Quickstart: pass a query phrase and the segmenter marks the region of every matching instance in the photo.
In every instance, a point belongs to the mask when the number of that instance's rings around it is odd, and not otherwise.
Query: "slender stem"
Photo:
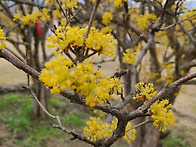
[[[177,22],[174,24],[168,26],[162,29],[159,30],[164,31],[173,27],[177,25],[178,24],[183,22],[196,15],[196,13],[182,20]]]
[[[62,12],[64,16],[67,20],[68,22],[68,19],[66,15],[61,6],[60,2],[57,0],[56,0],[57,4],[58,4],[60,9]]]
[[[54,119],[57,119],[58,117],[59,116],[55,116],[49,113],[41,103],[38,99],[33,91],[28,87],[23,86],[23,88],[27,89],[29,91],[33,97],[34,100],[35,98],[35,100],[44,112],[46,115]]]
[[[125,133],[130,131],[131,130],[139,127],[148,123],[152,123],[154,121],[152,120],[148,119],[143,122],[132,127],[125,131]]]
[[[94,20],[95,14],[96,11],[101,0],[97,0],[93,8],[90,18],[88,25],[88,27],[83,41],[83,45],[81,51],[80,50],[79,60],[80,62],[84,60],[83,57],[85,49],[85,40],[88,36],[89,35],[93,20]],[[88,51],[90,50],[87,50],[86,55],[88,55]]]

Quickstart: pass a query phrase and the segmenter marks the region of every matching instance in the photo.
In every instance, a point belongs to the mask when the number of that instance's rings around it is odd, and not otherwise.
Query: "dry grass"
[[[175,116],[176,122],[172,131],[176,132],[180,138],[181,138],[192,147],[195,147],[196,145],[196,105],[196,86],[194,85],[190,86],[182,86],[182,90],[177,97],[174,105],[174,109],[178,112],[175,113]]]

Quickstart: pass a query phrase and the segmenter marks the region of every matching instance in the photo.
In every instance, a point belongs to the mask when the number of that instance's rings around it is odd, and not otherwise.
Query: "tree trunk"
[[[33,79],[33,88],[38,100],[40,101],[43,106],[47,109],[48,107],[48,101],[49,93],[49,89],[44,86],[41,82],[35,79]],[[33,58],[31,59],[32,63],[31,67],[32,67],[38,71],[40,72],[42,67],[42,64],[41,64],[39,59],[40,57],[39,45],[41,37],[37,30],[36,25],[35,26],[33,30],[34,43],[34,47]],[[37,102],[34,100],[33,99],[34,103],[33,101],[34,108],[34,112],[35,116],[40,117],[44,117],[45,115],[43,111],[39,106]],[[45,36],[46,32],[46,30],[40,35]],[[46,43],[45,42],[45,39],[44,41],[42,36],[42,44]],[[43,54],[43,58],[46,58],[45,55],[44,49]]]

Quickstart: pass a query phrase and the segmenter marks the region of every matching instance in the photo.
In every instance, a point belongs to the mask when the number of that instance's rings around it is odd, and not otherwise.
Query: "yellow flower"
[[[81,63],[78,63],[77,66],[73,64],[71,60],[61,56],[46,63],[45,66],[46,68],[42,69],[41,76],[40,74],[40,79],[46,86],[51,87],[51,93],[58,93],[66,89],[70,88],[80,95],[85,98],[85,104],[90,107],[93,108],[97,104],[103,105],[106,102],[110,99],[112,99],[112,94],[118,94],[116,93],[121,91],[122,87],[122,85],[120,81],[116,78],[112,78],[103,76],[101,71],[100,70],[94,71],[93,69],[93,65],[92,60],[88,59]]]
[[[125,135],[122,137],[128,142],[126,143],[130,143],[130,141],[135,140],[135,138],[136,130],[134,129],[130,129],[132,126],[130,122],[129,121],[126,127]]]
[[[123,62],[126,63],[134,65],[136,62],[136,52],[135,52],[131,49],[127,49],[125,53],[123,53]]]
[[[170,102],[167,100],[158,101],[160,100],[157,101],[153,104],[150,106],[150,111],[151,109],[152,114],[151,118],[154,119],[153,125],[157,128],[158,126],[161,128],[158,130],[163,132],[166,131],[166,126],[171,125],[169,126],[173,126],[175,120],[174,117],[173,112],[172,114],[171,109],[172,105],[168,103]]]
[[[160,3],[163,3],[164,0],[156,0]]]
[[[77,8],[78,0],[62,0],[62,6],[63,4],[62,8],[65,9]]]
[[[48,9],[44,8],[41,13],[40,10],[36,9],[38,10],[35,10],[30,14],[24,16],[21,14],[14,14],[14,19],[12,20],[16,21],[17,20],[21,22],[26,25],[27,24],[34,24],[40,21],[40,20],[45,21],[49,20],[50,18],[50,14],[49,16],[50,9]]]
[[[106,25],[113,19],[113,16],[111,12],[105,12],[103,16],[102,17],[102,23]]]
[[[85,34],[87,30],[87,27],[83,28],[75,27],[71,28],[73,27],[68,26],[65,28],[61,26],[59,26],[55,32],[55,34],[53,34],[49,37],[47,39],[50,43],[46,46],[51,48],[56,47],[60,49],[61,50],[65,50],[67,53],[71,47],[73,50],[77,50],[81,48],[83,45],[84,40],[86,45],[85,50],[87,50],[87,49],[92,52],[98,52],[98,54],[102,54],[109,57],[114,55],[115,46],[117,43],[116,41],[110,33],[105,34],[92,27],[91,28],[90,32],[87,38],[85,38]]]
[[[122,2],[126,2],[128,0],[112,0],[114,4],[114,7],[118,8],[118,6],[119,8]]]
[[[139,17],[137,19],[138,27],[141,29],[146,29],[149,25],[149,24],[153,22],[157,19],[156,15],[152,14],[145,14],[143,15],[139,15]]]
[[[154,86],[153,83],[143,84],[145,83],[141,82],[137,84],[136,84],[135,88],[138,90],[138,94],[133,97],[134,100],[138,99],[137,100],[146,102],[147,101],[153,97],[157,94],[157,91],[154,90]]]
[[[106,139],[107,137],[111,136],[113,132],[116,128],[117,124],[117,119],[112,120],[112,122],[110,123],[106,123],[101,120],[101,117],[95,118],[96,117],[91,117],[90,120],[89,120],[85,123],[88,125],[84,128],[83,133],[88,140],[95,141],[102,139]],[[135,139],[135,135],[136,133],[135,129],[130,129],[131,127],[131,123],[129,122],[126,127],[125,135],[123,137],[128,143],[133,140]]]
[[[0,45],[0,49],[4,48],[6,45],[4,42],[1,41],[6,40],[5,34],[1,28],[0,29],[0,42],[1,40]],[[1,42],[2,42],[2,43],[1,44]]]

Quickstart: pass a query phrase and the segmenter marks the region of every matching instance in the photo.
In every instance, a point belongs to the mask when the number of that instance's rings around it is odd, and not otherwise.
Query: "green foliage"
[[[163,141],[164,143],[164,147],[187,147],[187,144],[186,146],[182,139],[176,136],[170,136]]]
[[[62,106],[62,102],[55,98],[50,98],[48,104],[49,102],[49,104],[53,109],[53,107],[57,108],[61,108]]]
[[[21,94],[14,93],[10,94],[4,95],[1,97],[0,106],[0,111],[2,112],[0,118],[0,122],[8,124],[8,129],[15,135],[17,139],[16,143],[21,146],[37,146],[38,143],[42,140],[46,138],[50,135],[59,135],[59,132],[52,128],[47,124],[40,124],[37,120],[33,119],[33,110],[32,99],[26,94]],[[37,124],[39,123],[40,125]]]
[[[68,114],[70,115],[66,116],[65,120],[66,124],[66,126],[74,127],[73,126],[81,127],[85,126],[86,122],[85,124],[84,118],[83,120],[79,115],[75,114]]]
[[[41,146],[43,147],[48,145],[45,141],[49,138],[59,137],[64,136],[64,133],[59,130],[53,128],[49,125],[48,120],[37,120],[37,119],[33,117],[33,109],[32,100],[28,94],[24,93],[13,93],[9,94],[1,95],[0,104],[0,125],[4,123],[8,125],[8,129],[13,135],[16,139],[15,143],[19,146],[24,147],[33,147],[37,146],[37,147]],[[53,114],[58,114],[62,116],[64,115],[64,117],[61,117],[61,121],[63,126],[70,128],[76,127],[81,129],[87,124],[85,123],[91,113],[87,114],[80,110],[82,109],[74,109],[71,105],[67,105],[67,101],[63,101],[59,98],[58,97],[54,97],[49,99],[50,112]]]

